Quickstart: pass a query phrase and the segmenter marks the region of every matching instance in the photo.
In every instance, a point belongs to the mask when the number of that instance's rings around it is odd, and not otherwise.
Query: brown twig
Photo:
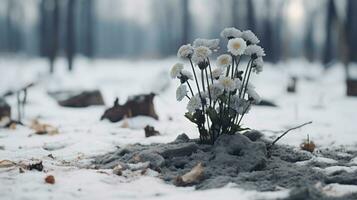
[[[300,128],[304,126],[312,123],[312,121],[308,121],[310,122],[307,122],[298,126],[291,128],[287,130],[283,133],[277,138],[272,142],[268,149],[271,149],[272,146],[283,137],[289,132],[296,129]]]

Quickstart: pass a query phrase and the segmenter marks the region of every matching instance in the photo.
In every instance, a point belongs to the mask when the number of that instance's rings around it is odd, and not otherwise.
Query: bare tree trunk
[[[314,19],[316,14],[316,12],[312,11],[308,14],[307,27],[307,31],[305,35],[304,42],[304,47],[305,51],[304,51],[306,59],[311,62],[314,60],[314,49],[315,43],[314,45],[313,37],[314,21],[310,19]]]
[[[189,43],[190,39],[190,34],[191,28],[190,19],[189,4],[189,0],[182,0],[182,13],[183,17],[182,30],[182,39],[181,43],[184,44],[185,44]]]
[[[49,63],[49,69],[50,73],[54,73],[54,64],[58,49],[59,27],[59,0],[42,0],[40,3],[40,24],[39,29],[40,55],[46,57]]]
[[[348,51],[349,51],[348,56],[348,62],[357,62],[357,40],[356,36],[357,32],[357,15],[356,11],[357,7],[357,1],[353,0],[348,0],[347,9],[347,15],[346,19],[347,19],[345,27],[346,27],[346,32]]]
[[[272,23],[270,11],[271,6],[271,2],[272,1],[268,0],[264,3],[266,3],[266,16],[264,20],[263,18],[262,29],[262,35],[261,35],[263,47],[270,50],[266,52],[266,54],[265,59],[268,61],[274,61],[275,54],[275,50],[273,44],[273,36]]]
[[[88,7],[88,11],[87,13],[88,17],[87,26],[87,42],[86,40],[87,46],[87,55],[89,58],[93,58],[94,56],[94,44],[95,28],[94,30],[95,14],[94,4],[93,0],[87,0]]]
[[[68,70],[71,71],[73,70],[73,62],[75,51],[75,27],[75,17],[74,17],[76,1],[74,0],[68,0],[67,13],[67,17],[66,42],[66,53],[68,64]]]
[[[333,35],[332,37],[333,31],[333,26],[337,16],[336,9],[335,5],[333,0],[329,0],[328,5],[326,24],[326,35],[325,44],[323,55],[323,63],[326,64],[327,64],[333,60],[335,56],[333,50],[334,49],[333,46],[334,45],[333,40]]]
[[[251,0],[247,0],[247,28],[254,32],[256,31],[255,14],[254,7],[253,3],[255,3]]]

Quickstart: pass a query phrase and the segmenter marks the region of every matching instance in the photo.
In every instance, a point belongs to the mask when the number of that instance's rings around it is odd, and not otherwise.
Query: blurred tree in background
[[[258,34],[264,48],[268,49],[266,60],[272,62],[295,58],[304,58],[310,61],[321,61],[327,66],[331,63],[339,60],[347,65],[350,61],[357,62],[357,40],[355,36],[357,32],[357,0],[318,0],[314,1],[304,0],[164,0],[65,0],[0,0],[0,54],[4,56],[20,55],[45,57],[49,61],[50,71],[53,71],[56,58],[61,57],[67,58],[69,71],[75,67],[75,56],[84,56],[90,58],[160,58],[175,55],[177,47],[184,43],[189,43],[199,35],[208,38],[214,37],[225,27],[234,26],[240,29],[250,29]]]

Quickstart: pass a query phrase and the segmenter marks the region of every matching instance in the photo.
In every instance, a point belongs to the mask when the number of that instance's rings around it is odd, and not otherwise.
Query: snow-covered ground
[[[63,59],[56,62],[56,72],[53,76],[47,77],[47,63],[43,60],[28,60],[24,58],[14,60],[0,59],[0,94],[9,89],[19,88],[27,83],[34,81],[38,84],[30,89],[24,122],[29,125],[34,118],[59,128],[59,135],[36,135],[30,128],[18,126],[15,130],[0,129],[0,160],[10,160],[14,162],[28,162],[34,159],[44,160],[44,172],[30,171],[19,173],[18,167],[0,168],[0,199],[155,199],[211,199],[218,196],[225,199],[261,199],[273,199],[286,196],[289,190],[259,193],[254,191],[246,191],[230,184],[220,189],[196,191],[192,187],[178,188],[152,176],[133,175],[127,178],[114,175],[111,171],[85,168],[94,157],[114,150],[119,146],[135,143],[147,144],[157,142],[168,142],[174,140],[179,133],[185,133],[192,138],[199,136],[195,126],[183,117],[185,110],[184,102],[175,102],[175,89],[178,83],[169,79],[168,72],[177,59],[139,61],[105,60],[90,61],[83,59],[78,59],[73,73],[66,72]],[[319,64],[311,64],[301,61],[293,61],[272,66],[268,64],[262,73],[253,77],[252,81],[263,98],[274,101],[279,107],[254,107],[244,120],[244,124],[265,133],[267,138],[275,138],[280,131],[308,121],[313,121],[312,124],[290,133],[278,143],[291,144],[298,149],[301,142],[309,135],[318,148],[330,147],[334,148],[357,149],[357,111],[357,98],[345,97],[344,73],[342,66],[337,65],[325,72]],[[127,96],[155,91],[155,107],[160,119],[156,121],[146,117],[138,117],[128,120],[129,128],[123,128],[120,123],[113,123],[98,120],[106,108],[111,106],[115,97],[119,97],[121,103],[125,103]],[[95,106],[87,108],[62,108],[46,92],[63,89],[101,89],[107,106]],[[332,184],[325,188],[333,195],[357,191],[355,186]],[[296,94],[286,94],[286,86],[290,75],[297,75],[299,79]],[[143,127],[149,124],[161,132],[160,136],[145,138]],[[16,101],[13,96],[6,99],[12,106],[12,115],[16,117]],[[54,185],[45,184],[44,179],[48,174],[54,175],[56,180]],[[338,169],[330,168],[325,170],[327,174]],[[48,157],[51,153],[55,159]],[[352,165],[350,170],[356,170]]]

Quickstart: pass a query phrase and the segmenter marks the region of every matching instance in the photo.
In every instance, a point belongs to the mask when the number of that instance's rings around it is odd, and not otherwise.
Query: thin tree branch
[[[310,122],[307,122],[298,126],[291,128],[287,130],[277,138],[271,143],[270,148],[278,141],[283,137],[289,132],[296,129],[300,128],[304,126],[312,123],[312,121],[308,121]]]

